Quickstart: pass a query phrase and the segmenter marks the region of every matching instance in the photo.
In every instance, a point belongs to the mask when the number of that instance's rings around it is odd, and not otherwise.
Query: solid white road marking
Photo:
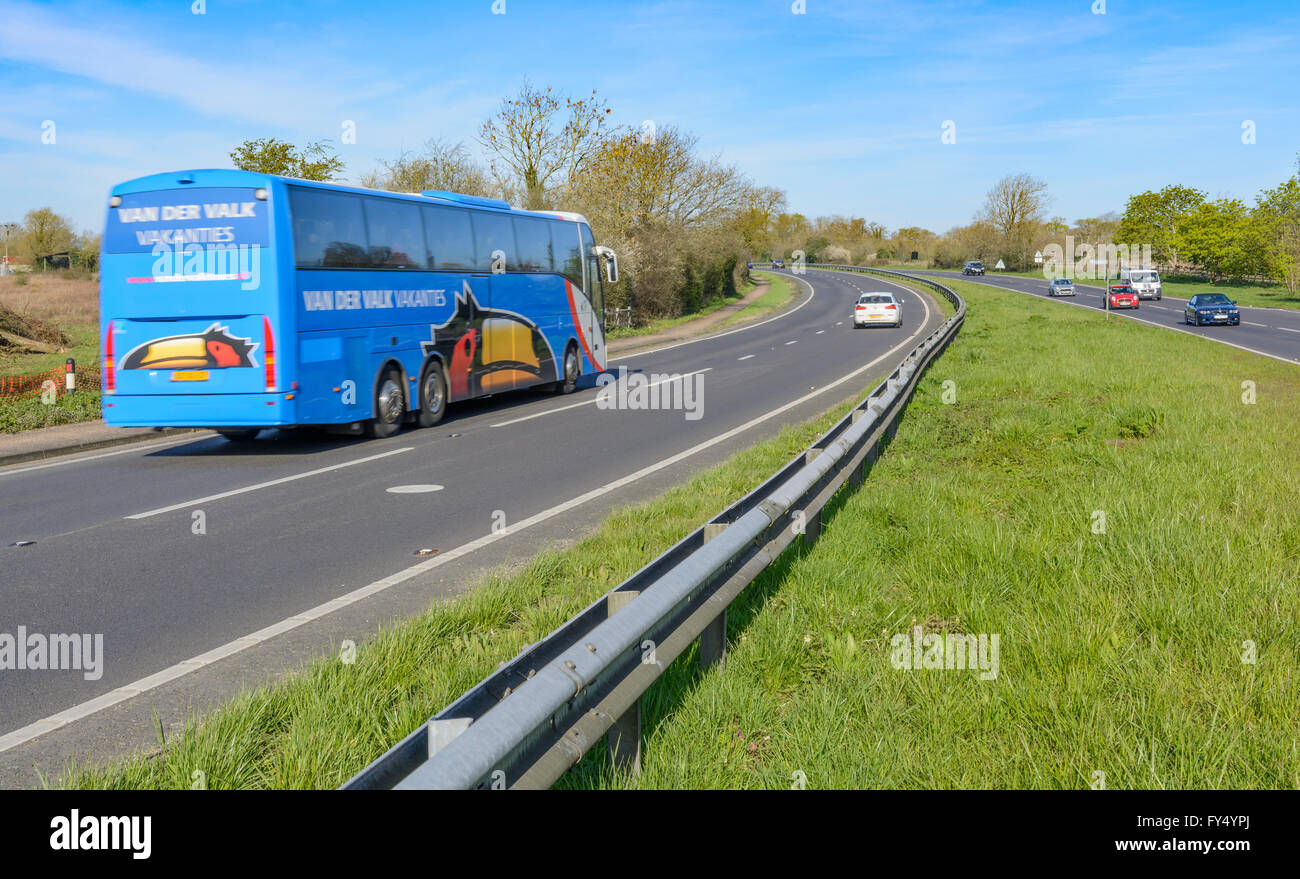
[[[443,490],[444,486],[436,484],[412,484],[408,485],[399,485],[388,488],[385,492],[397,494],[406,494],[429,493]]]
[[[813,391],[697,445],[517,522],[498,532],[493,532],[274,624],[82,703],[0,736],[0,753],[172,681],[368,597],[493,543],[505,536],[527,529],[695,455],[782,414],[857,377],[906,346],[925,331],[931,309],[922,297],[926,315],[916,331],[872,361]]]
[[[754,357],[757,355],[749,354],[738,358],[738,361],[743,361]]]
[[[592,398],[564,406],[548,409],[514,419],[489,425],[494,428],[508,426],[548,415],[594,404],[598,398],[594,396]],[[680,380],[693,375],[711,371],[711,367],[680,375],[673,375],[648,384],[644,387],[653,387],[667,382]]]
[[[126,516],[125,519],[138,520],[182,509],[190,508],[205,503],[262,489],[337,470],[401,453],[411,451],[413,447],[406,447],[298,474],[248,486],[149,511]]]

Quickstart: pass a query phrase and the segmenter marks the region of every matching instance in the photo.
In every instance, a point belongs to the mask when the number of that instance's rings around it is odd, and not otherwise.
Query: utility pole
[[[5,249],[4,260],[4,274],[10,274],[9,263],[9,240],[17,230],[19,228],[18,224],[12,223],[5,223],[0,226],[3,231]]]

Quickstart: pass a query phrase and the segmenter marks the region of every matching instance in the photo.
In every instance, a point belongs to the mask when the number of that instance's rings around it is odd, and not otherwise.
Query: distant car
[[[1120,281],[1129,283],[1141,299],[1153,299],[1159,301],[1162,297],[1162,284],[1158,272],[1152,269],[1123,269],[1120,274]]]
[[[855,304],[854,313],[854,327],[858,328],[869,325],[891,325],[895,327],[902,327],[901,305],[891,292],[868,292],[861,295]]]
[[[967,261],[962,271],[963,275],[985,275],[985,268],[981,261]]]
[[[1240,312],[1236,302],[1223,294],[1213,293],[1195,295],[1188,300],[1184,314],[1185,323],[1199,325],[1218,324],[1240,325]]]
[[[1072,296],[1076,295],[1074,284],[1070,279],[1062,278],[1056,278],[1051,280],[1048,286],[1048,290],[1049,296]]]
[[[1103,305],[1106,305],[1106,297],[1109,301],[1109,309],[1126,308],[1139,309],[1139,297],[1130,284],[1124,283],[1109,284],[1107,293],[1104,298]]]
[[[785,263],[783,259],[772,259],[772,269],[785,269]]]

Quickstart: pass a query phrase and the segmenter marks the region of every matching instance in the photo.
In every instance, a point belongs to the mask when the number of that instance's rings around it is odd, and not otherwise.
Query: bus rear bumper
[[[205,428],[228,427],[279,427],[295,425],[294,401],[286,400],[286,393],[260,393],[252,394],[170,395],[103,395],[102,414],[107,425],[122,427],[188,427]]]

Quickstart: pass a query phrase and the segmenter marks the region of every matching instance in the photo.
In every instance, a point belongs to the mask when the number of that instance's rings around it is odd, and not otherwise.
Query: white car
[[[858,328],[869,325],[888,325],[896,327],[902,327],[902,318],[901,305],[891,292],[866,292],[861,295],[855,304],[854,315],[854,327]]]

